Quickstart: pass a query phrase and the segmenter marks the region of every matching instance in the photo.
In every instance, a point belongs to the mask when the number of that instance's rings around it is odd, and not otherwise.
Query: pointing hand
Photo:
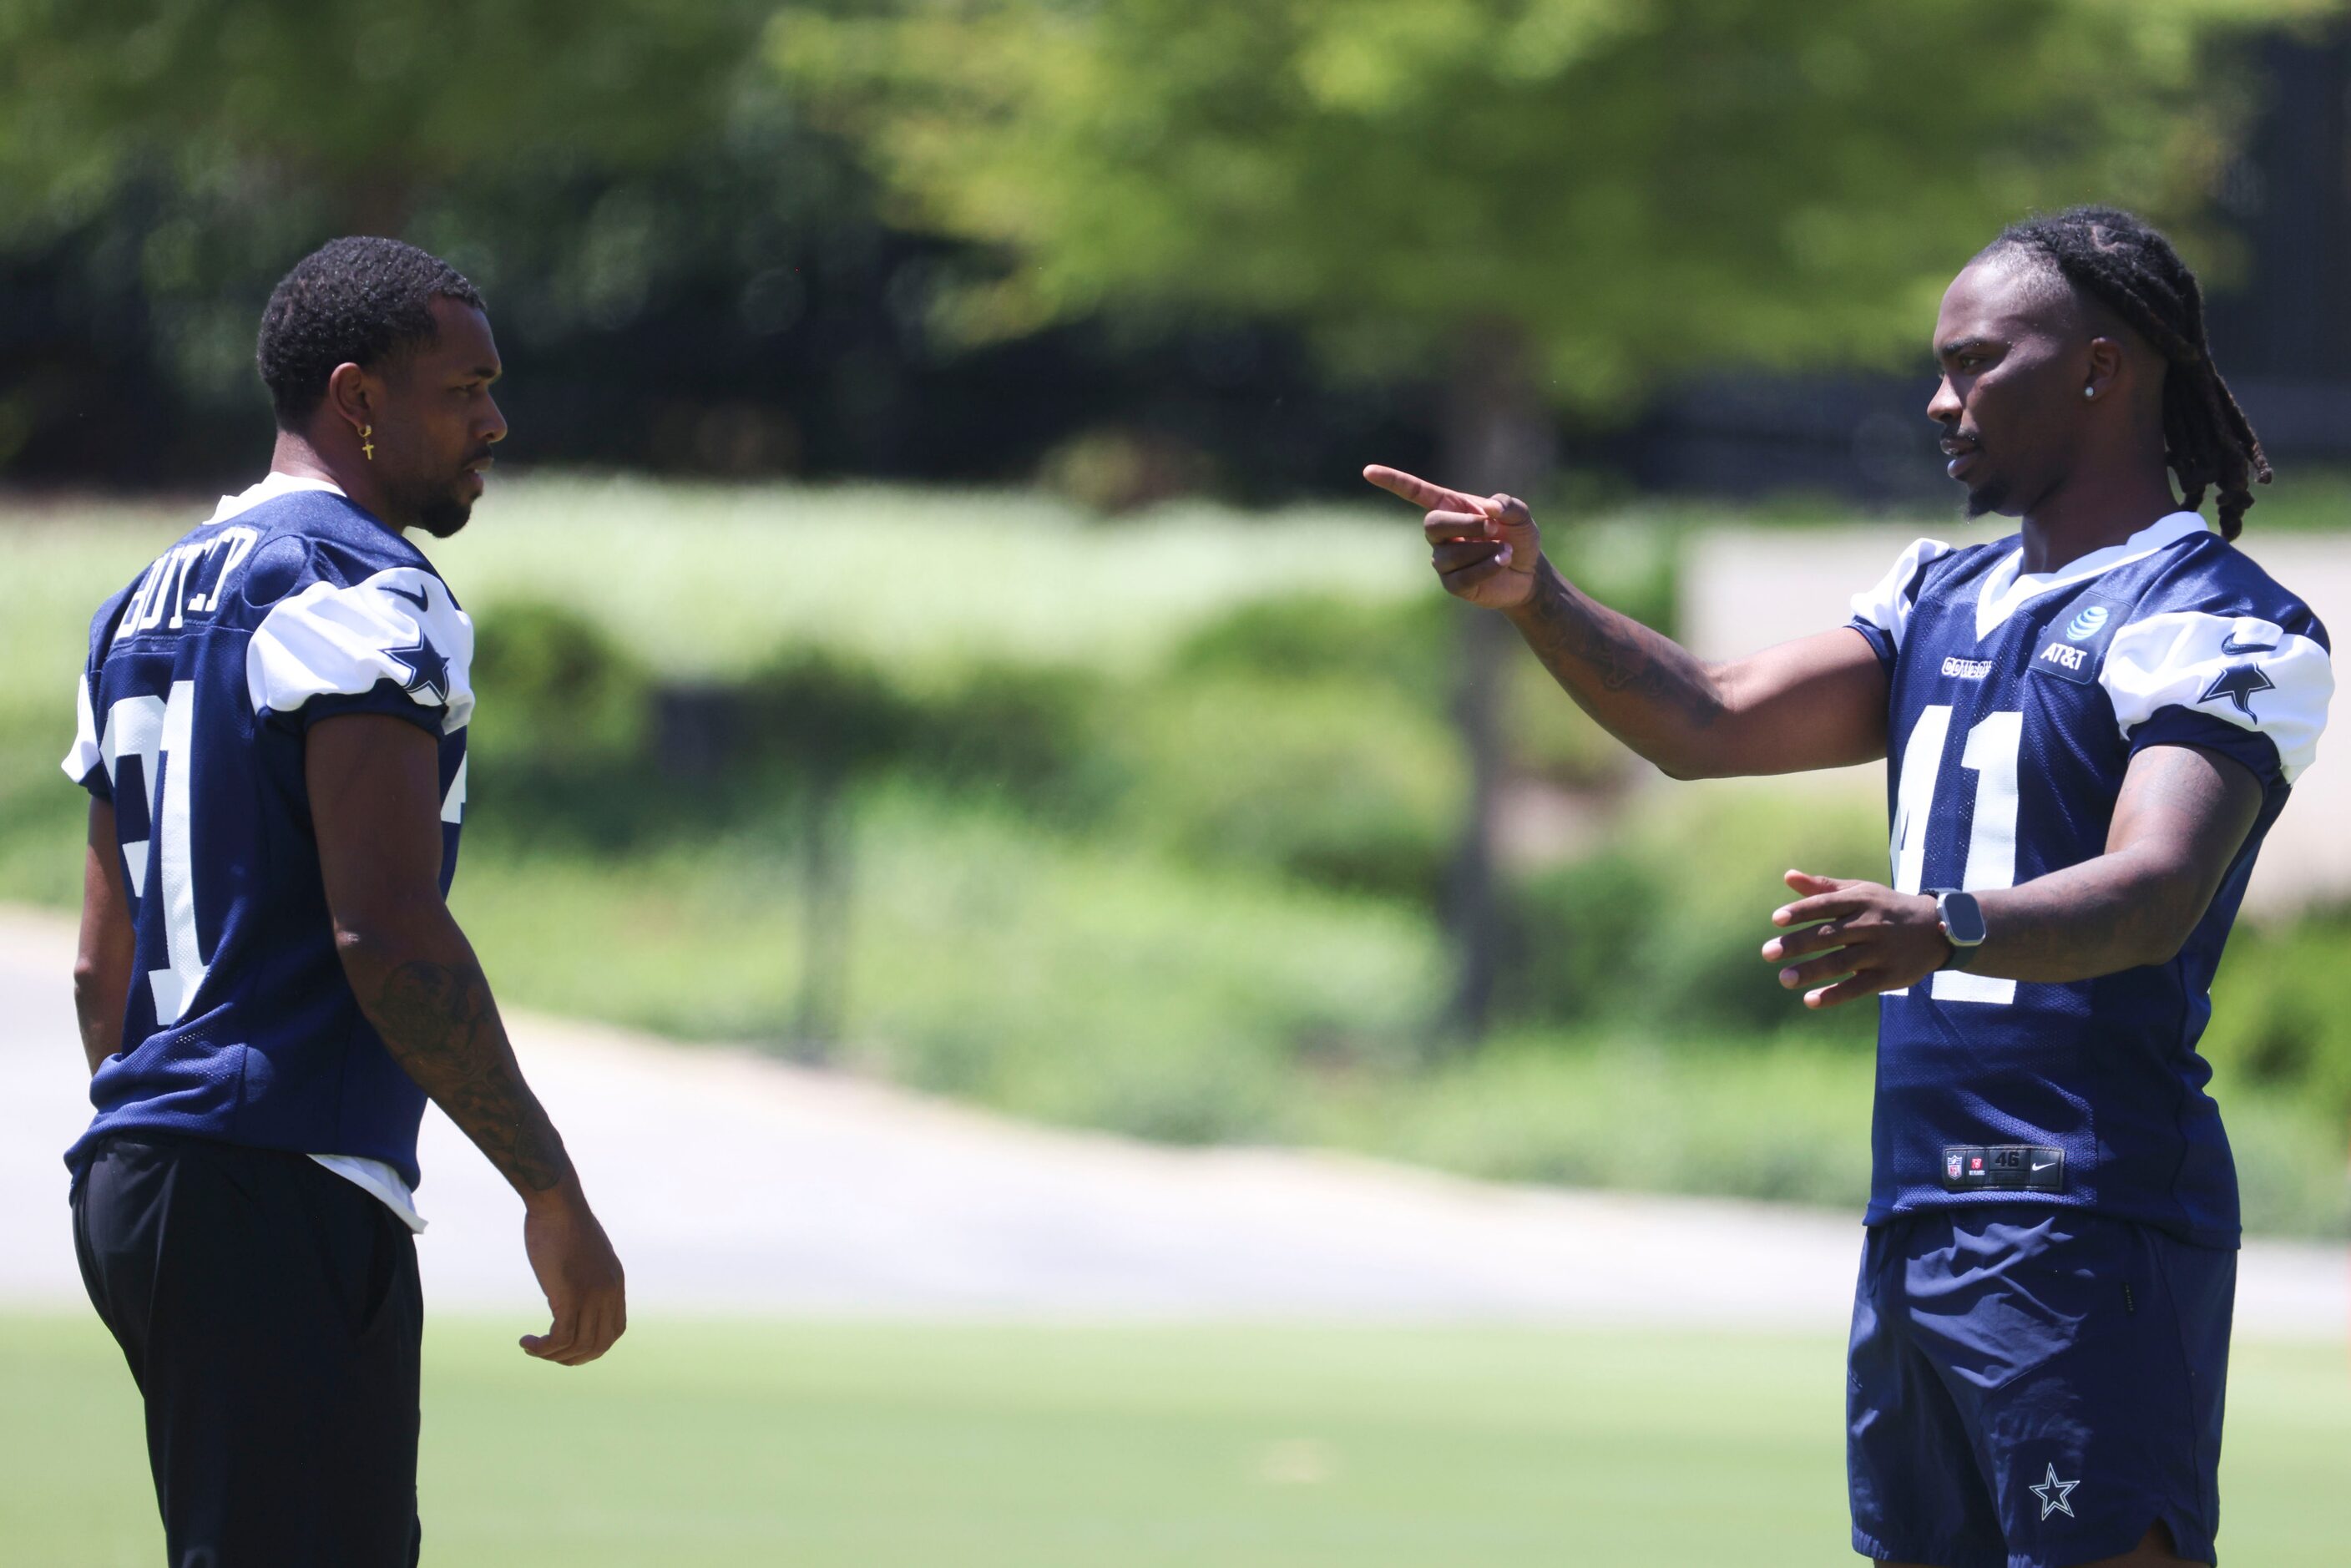
[[[1516,497],[1499,494],[1480,497],[1447,488],[1398,470],[1374,464],[1363,475],[1372,484],[1425,509],[1424,532],[1432,552],[1432,564],[1447,591],[1468,602],[1494,610],[1510,610],[1526,602],[1534,595],[1536,566],[1541,557],[1540,536],[1527,506]]]

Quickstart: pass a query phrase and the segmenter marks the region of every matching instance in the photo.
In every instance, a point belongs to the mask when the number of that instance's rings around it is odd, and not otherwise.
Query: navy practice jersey
[[[2099,1209],[2211,1245],[2234,1245],[2240,1221],[2233,1164],[2197,1045],[2210,1012],[2208,991],[2262,841],[2316,747],[2333,685],[2327,633],[2308,608],[2187,511],[2047,575],[2022,574],[2018,538],[1964,549],[1920,539],[1876,588],[1854,599],[1854,623],[1887,669],[1892,885],[1902,891],[2005,888],[2102,854],[2126,765],[2142,747],[2185,743],[2226,756],[2253,773],[2265,791],[2262,814],[2186,945],[2172,961],[2070,984],[2029,983],[1946,970],[1881,1000],[1871,1223],[1908,1209],[1990,1201],[2040,1201]]]
[[[337,956],[304,780],[305,731],[322,717],[352,713],[389,714],[423,727],[440,739],[444,893],[455,863],[463,809],[473,626],[423,555],[324,483],[273,475],[177,542],[97,613],[77,695],[78,737],[64,770],[112,807],[135,920],[136,955],[120,1052],[104,1061],[90,1083],[96,1118],[67,1159],[76,1169],[93,1141],[109,1133],[147,1129],[384,1164],[412,1188],[423,1098],[362,1015]]]

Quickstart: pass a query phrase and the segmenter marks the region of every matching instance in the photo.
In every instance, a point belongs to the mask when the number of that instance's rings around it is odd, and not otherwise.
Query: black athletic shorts
[[[412,1568],[420,1554],[415,1491],[422,1303],[413,1233],[374,1197],[302,1155],[149,1134],[120,1134],[96,1145],[73,1186],[76,1249],[90,1298],[122,1349],[144,1400],[148,1448],[172,1568]]]

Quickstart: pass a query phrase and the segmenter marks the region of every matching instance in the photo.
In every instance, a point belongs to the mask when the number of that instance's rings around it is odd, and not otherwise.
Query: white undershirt
[[[413,1232],[423,1233],[428,1222],[416,1211],[413,1193],[396,1171],[385,1162],[364,1156],[330,1154],[313,1154],[308,1156],[326,1168],[349,1180],[378,1198]]]
[[[413,1191],[393,1167],[381,1160],[359,1155],[313,1153],[308,1157],[378,1198],[413,1232],[422,1233],[428,1224],[415,1207]],[[279,496],[308,490],[343,494],[338,486],[324,480],[272,472],[261,482],[235,496],[224,496],[208,524],[225,522]]]

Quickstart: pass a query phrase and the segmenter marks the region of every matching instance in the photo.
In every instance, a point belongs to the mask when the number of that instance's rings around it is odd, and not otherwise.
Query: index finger
[[[1379,465],[1370,465],[1363,470],[1364,479],[1375,486],[1426,510],[1451,510],[1482,515],[1486,509],[1477,499],[1405,472]]]

